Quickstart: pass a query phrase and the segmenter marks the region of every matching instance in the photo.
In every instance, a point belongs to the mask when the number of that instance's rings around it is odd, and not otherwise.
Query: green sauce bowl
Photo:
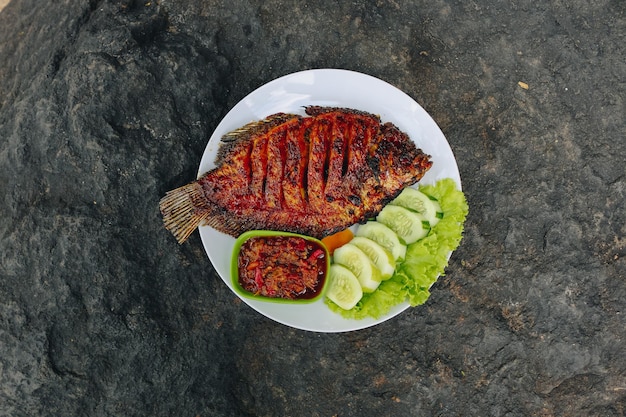
[[[330,267],[330,254],[324,244],[316,238],[300,234],[286,232],[266,230],[252,230],[244,233],[237,238],[233,249],[231,261],[231,277],[234,290],[240,296],[252,299],[276,303],[293,304],[301,304],[312,303],[322,298],[326,288],[328,272]],[[262,243],[275,239],[280,242],[288,242],[292,243],[302,239],[312,255],[306,259],[297,259],[301,264],[292,264],[296,267],[306,268],[318,271],[317,282],[314,290],[309,289],[295,298],[283,298],[279,296],[256,294],[243,287],[241,280],[245,271],[240,271],[240,258],[248,255],[246,242],[258,238]],[[289,254],[289,251],[279,251],[263,260],[265,267],[275,267],[271,264],[280,260],[285,261],[282,257]],[[257,275],[257,279],[264,284],[264,277]],[[293,257],[287,256],[287,261],[293,261]],[[281,261],[281,265],[286,264]]]

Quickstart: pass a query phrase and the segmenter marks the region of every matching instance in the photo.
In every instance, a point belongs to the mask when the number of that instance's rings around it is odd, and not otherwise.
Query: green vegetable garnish
[[[468,213],[468,205],[463,192],[456,188],[456,183],[451,179],[442,179],[433,185],[421,186],[419,190],[430,197],[436,199],[440,205],[443,216],[431,229],[428,235],[414,243],[408,245],[404,261],[398,262],[395,272],[391,278],[382,282],[374,292],[364,295],[354,308],[346,311],[328,300],[327,305],[334,311],[349,319],[362,319],[368,317],[378,318],[388,313],[392,307],[407,300],[412,307],[425,303],[430,295],[429,289],[439,276],[445,274],[445,269],[448,264],[448,254],[459,246],[462,236],[465,220]]]

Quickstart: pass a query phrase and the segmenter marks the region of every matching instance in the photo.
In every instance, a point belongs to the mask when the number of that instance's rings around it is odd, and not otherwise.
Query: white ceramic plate
[[[419,184],[431,184],[441,178],[453,178],[461,189],[460,177],[456,161],[448,142],[439,128],[425,110],[406,94],[389,84],[374,77],[352,71],[332,69],[319,69],[299,72],[284,76],[266,84],[251,93],[239,102],[222,120],[211,137],[203,155],[198,172],[199,176],[214,167],[214,159],[223,135],[249,122],[261,119],[278,112],[304,114],[303,107],[307,105],[337,106],[357,109],[380,115],[382,122],[391,122],[409,135],[424,152],[432,156],[433,165]],[[348,320],[333,312],[325,305],[323,300],[308,305],[288,305],[241,298],[250,307],[269,318],[286,325],[303,330],[322,332],[346,332],[370,327],[394,317],[409,307],[408,303],[399,304],[385,316],[379,319]],[[207,255],[222,279],[234,292],[230,275],[231,254],[235,239],[206,226],[198,228]]]

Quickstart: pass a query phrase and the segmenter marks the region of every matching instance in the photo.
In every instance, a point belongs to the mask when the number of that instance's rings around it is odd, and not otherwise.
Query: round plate
[[[419,184],[431,184],[442,178],[453,178],[461,190],[461,182],[457,164],[449,144],[438,126],[422,107],[406,94],[389,84],[374,77],[352,71],[332,69],[319,69],[299,72],[284,76],[266,84],[251,93],[239,102],[224,118],[211,136],[200,163],[198,177],[214,167],[214,160],[223,135],[252,121],[263,119],[272,114],[280,112],[300,114],[304,115],[303,107],[309,105],[345,107],[366,111],[380,116],[382,122],[391,122],[409,135],[419,148],[432,157],[433,165]],[[370,327],[394,317],[409,307],[408,303],[399,304],[386,315],[378,319],[348,320],[330,310],[322,300],[307,305],[286,305],[242,298],[245,303],[263,315],[278,322],[298,329],[320,332],[346,332]],[[235,242],[234,238],[207,226],[200,226],[199,232],[207,255],[223,281],[235,293],[230,275],[230,261]]]

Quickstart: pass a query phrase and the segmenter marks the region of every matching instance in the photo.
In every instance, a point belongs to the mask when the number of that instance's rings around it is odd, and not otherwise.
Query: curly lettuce
[[[377,290],[369,294],[365,294],[353,309],[345,311],[327,299],[326,303],[332,310],[349,319],[362,319],[368,317],[379,318],[385,315],[395,306],[406,301],[413,307],[425,303],[430,295],[430,288],[440,276],[444,275],[450,254],[458,247],[461,241],[465,222],[469,208],[463,192],[457,189],[456,183],[450,178],[438,180],[434,185],[419,186],[419,190],[425,194],[438,200],[443,213],[441,220],[434,226],[426,237],[408,246],[406,256],[403,262],[399,263],[393,276],[389,279],[381,283]]]

